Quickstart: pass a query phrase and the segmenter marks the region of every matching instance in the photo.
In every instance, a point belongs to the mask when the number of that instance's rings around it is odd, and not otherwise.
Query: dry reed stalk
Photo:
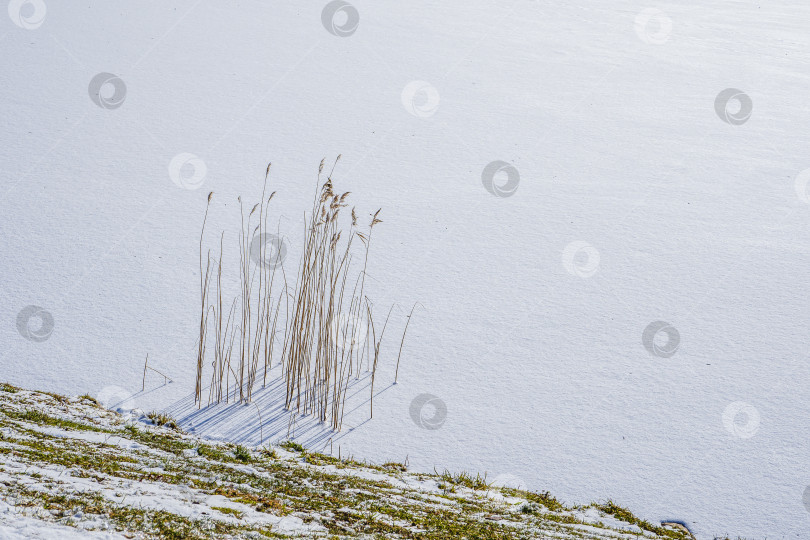
[[[276,246],[276,260],[268,264],[265,238],[270,204],[275,192],[266,198],[270,164],[267,169],[261,198],[246,216],[242,198],[238,198],[240,211],[239,248],[239,295],[234,299],[226,318],[223,303],[222,277],[224,233],[220,237],[220,255],[217,262],[214,305],[208,306],[211,271],[211,256],[209,251],[206,272],[202,272],[202,244],[211,196],[206,211],[200,243],[201,298],[200,347],[198,351],[196,401],[202,402],[201,382],[208,331],[208,312],[214,313],[214,356],[208,402],[229,401],[233,376],[233,398],[241,403],[250,403],[263,365],[262,386],[266,385],[268,370],[272,368],[277,333],[284,332],[279,361],[285,388],[285,408],[297,414],[312,414],[340,431],[351,374],[359,375],[365,356],[371,372],[371,412],[373,416],[373,394],[383,335],[391,314],[390,309],[378,340],[372,314],[372,306],[365,294],[365,283],[373,227],[379,223],[380,209],[372,215],[367,231],[358,230],[356,213],[352,208],[350,227],[341,226],[340,215],[351,193],[336,194],[331,176],[339,159],[339,155],[326,179],[322,181],[324,161],[320,162],[311,212],[304,216],[304,241],[293,286],[289,285],[285,268],[280,264],[280,245]],[[352,272],[353,242],[355,236],[364,243],[363,264],[359,273]],[[251,265],[252,245],[248,234],[261,240],[258,253],[259,265]],[[280,265],[283,282],[281,292],[275,295],[276,270]],[[362,336],[357,330],[365,327],[365,344],[360,343]],[[236,365],[232,364],[236,344]],[[281,311],[282,299],[286,309]]]
[[[374,358],[372,370],[370,405],[370,417],[373,417],[373,408],[374,384],[376,377],[376,371],[379,358],[379,353],[382,340],[392,311],[394,306],[391,306],[387,315],[381,332],[379,341],[376,340],[376,335],[374,335],[374,340],[373,344],[374,348]],[[373,329],[373,320],[371,316],[370,307],[369,309],[369,320],[372,321],[372,331]]]
[[[202,266],[202,247],[204,232],[213,191],[208,194],[205,214],[200,234],[199,265],[200,269],[201,305],[200,330],[197,363],[197,371],[195,391],[195,402],[201,407],[202,399],[202,375],[206,346],[208,311],[208,297],[209,281],[210,259],[210,251],[208,257],[208,264],[206,268],[205,277],[203,277]]]
[[[404,343],[405,337],[413,312],[415,308],[418,303],[415,303],[412,308],[411,312],[408,315],[401,342],[397,359],[394,384],[396,384],[398,380],[398,372],[402,350]]]
[[[144,366],[143,375],[142,392],[145,391],[145,381],[147,368],[148,362],[148,353],[147,353]]]

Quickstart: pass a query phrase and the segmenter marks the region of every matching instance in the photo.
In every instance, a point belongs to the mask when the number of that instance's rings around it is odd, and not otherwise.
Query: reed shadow
[[[165,412],[174,418],[183,430],[201,437],[216,440],[233,441],[250,446],[258,446],[262,444],[276,444],[288,440],[292,440],[308,448],[314,449],[325,448],[368,420],[368,409],[363,413],[364,406],[368,406],[370,399],[371,374],[367,373],[359,378],[352,377],[347,388],[343,426],[340,432],[332,429],[329,419],[322,423],[316,414],[297,414],[294,402],[289,410],[285,406],[286,387],[282,375],[271,378],[265,386],[254,389],[251,404],[235,403],[239,399],[237,386],[231,385],[228,402],[207,404],[207,395],[203,395],[203,406],[199,407],[195,402],[193,393],[189,394],[166,408]],[[374,394],[382,393],[386,388]]]

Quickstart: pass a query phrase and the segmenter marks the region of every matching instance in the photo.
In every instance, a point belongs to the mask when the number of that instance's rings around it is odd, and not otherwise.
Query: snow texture
[[[0,214],[3,220],[0,302],[0,380],[72,395],[89,393],[114,409],[167,410],[196,434],[254,444],[292,437],[313,448],[380,461],[408,459],[415,470],[475,470],[576,503],[612,499],[650,521],[684,520],[702,540],[722,535],[775,539],[806,537],[810,519],[807,395],[810,237],[808,64],[810,5],[799,2],[685,2],[496,0],[457,2],[246,3],[89,1],[81,3],[12,0],[0,31],[0,110],[6,126],[0,147]],[[256,200],[267,163],[271,161],[272,220],[289,245],[285,268],[296,267],[304,211],[310,208],[318,162],[343,154],[334,176],[337,191],[350,191],[361,217],[383,208],[371,251],[366,293],[381,310],[396,304],[383,348],[372,420],[368,419],[369,377],[356,381],[342,432],[336,435],[307,417],[290,424],[281,402],[278,366],[253,407],[228,404],[198,411],[193,403],[195,338],[198,325],[198,237],[207,195],[214,190],[209,227],[235,242],[238,219],[237,195]],[[409,328],[396,386],[393,369],[406,314],[419,301]],[[173,383],[150,371],[141,391],[145,354]]]

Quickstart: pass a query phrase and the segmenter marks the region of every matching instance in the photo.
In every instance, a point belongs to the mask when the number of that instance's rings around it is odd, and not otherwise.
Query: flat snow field
[[[701,540],[723,535],[761,539],[806,538],[810,523],[808,268],[810,264],[810,4],[805,2],[461,1],[152,2],[12,0],[0,25],[0,214],[2,221],[0,309],[0,379],[21,386],[75,395],[89,393],[111,407],[166,410],[196,434],[254,444],[291,437],[318,450],[381,462],[408,459],[413,470],[485,471],[498,482],[547,491],[571,504],[611,499],[649,521],[683,520]],[[311,208],[319,160],[343,156],[334,173],[335,191],[348,191],[362,221],[382,206],[371,248],[365,292],[380,312],[392,311],[375,384],[374,417],[369,421],[369,376],[356,380],[340,434],[303,417],[289,424],[276,364],[254,406],[222,405],[198,411],[193,403],[195,348],[199,327],[199,233],[208,193],[213,190],[206,245],[216,249],[220,230],[229,246],[236,244],[239,196],[256,202],[270,161],[271,220],[290,247],[284,268],[295,272],[305,212]],[[398,385],[391,384],[407,314],[418,301],[403,347]],[[145,354],[172,382],[149,370],[142,392]],[[225,273],[236,276],[239,261],[228,251]]]

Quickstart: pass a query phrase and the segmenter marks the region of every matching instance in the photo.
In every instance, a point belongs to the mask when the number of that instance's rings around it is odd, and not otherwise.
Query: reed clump
[[[349,192],[337,192],[331,178],[335,168],[323,179],[324,160],[318,169],[316,194],[309,214],[305,214],[304,232],[297,269],[289,277],[283,265],[287,245],[268,230],[271,202],[276,192],[267,195],[270,164],[266,171],[261,199],[248,212],[239,196],[240,226],[238,233],[239,263],[239,293],[229,302],[224,301],[223,280],[223,253],[226,233],[219,234],[219,255],[213,258],[210,250],[203,256],[203,239],[213,192],[209,194],[200,239],[200,327],[196,366],[196,404],[203,405],[204,373],[211,364],[211,374],[208,386],[208,404],[232,401],[250,404],[255,388],[266,385],[269,370],[275,365],[281,364],[286,409],[297,414],[314,415],[337,431],[341,429],[348,386],[352,377],[358,378],[364,364],[371,377],[371,412],[373,416],[373,392],[380,355],[380,348],[391,310],[377,333],[373,304],[366,295],[365,282],[373,230],[381,222],[379,209],[361,224],[354,207],[349,212]]]

